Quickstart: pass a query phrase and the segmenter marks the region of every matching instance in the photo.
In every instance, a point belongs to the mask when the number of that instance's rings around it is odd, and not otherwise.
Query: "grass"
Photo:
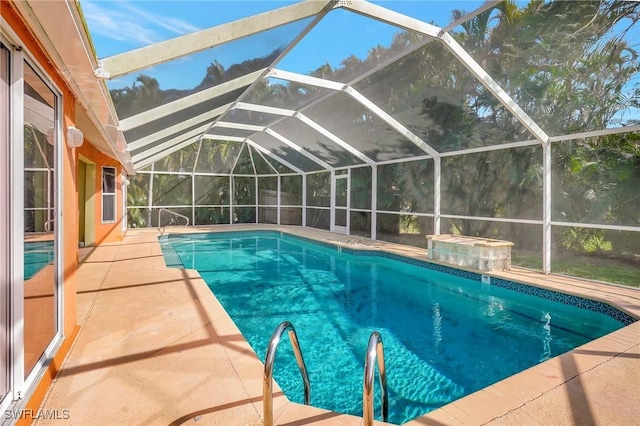
[[[621,284],[626,286],[640,288],[640,259],[622,259],[602,254],[595,254],[591,255],[566,252],[553,252],[552,257],[552,273],[576,277],[609,283]],[[512,265],[542,271],[542,257],[541,253],[519,250],[512,250]],[[427,241],[424,235],[415,234],[404,229],[402,235],[379,234],[377,239],[390,242],[425,248],[427,247]]]
[[[583,255],[568,253],[553,253],[551,262],[552,273],[584,278],[588,279],[640,288],[640,264],[633,261],[627,261],[594,255]],[[512,252],[512,265],[538,270],[542,270],[542,256],[538,253],[518,251]]]

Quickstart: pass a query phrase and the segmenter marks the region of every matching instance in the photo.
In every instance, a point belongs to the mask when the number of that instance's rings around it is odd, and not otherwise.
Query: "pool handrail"
[[[287,329],[292,348],[301,373],[304,385],[304,401],[305,405],[310,405],[310,384],[306,367],[301,351],[296,331],[292,324],[288,321],[284,321],[277,326],[270,340],[265,358],[263,384],[263,398],[264,426],[273,426],[273,365],[275,360],[276,350],[283,334]]]
[[[164,229],[169,224],[162,226],[161,223],[161,215],[162,211],[170,213],[174,215],[185,219],[187,223],[183,226],[188,226],[190,221],[188,217],[184,215],[178,213],[166,208],[162,208],[158,210],[158,229],[162,228],[162,232],[164,233]]]
[[[379,378],[381,387],[382,407],[382,422],[388,422],[388,398],[386,372],[384,358],[384,350],[382,338],[378,331],[374,331],[371,335],[369,341],[365,361],[363,391],[363,425],[368,426],[373,425],[374,415],[374,400],[373,395],[374,385],[373,383],[376,357],[377,359]]]
[[[45,232],[51,232],[50,224],[55,223],[55,219],[50,219],[45,222],[44,227]]]

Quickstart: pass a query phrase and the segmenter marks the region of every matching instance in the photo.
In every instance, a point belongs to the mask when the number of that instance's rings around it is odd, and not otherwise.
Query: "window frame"
[[[102,166],[101,175],[101,224],[112,223],[116,223],[117,219],[117,168],[113,166]],[[112,174],[108,176],[113,178],[113,192],[105,192],[105,179],[108,175],[106,173],[108,171],[112,171]],[[113,204],[112,211],[108,212],[105,210],[106,206],[105,199],[106,201],[107,197],[111,197]],[[112,214],[113,219],[105,219],[105,212]]]

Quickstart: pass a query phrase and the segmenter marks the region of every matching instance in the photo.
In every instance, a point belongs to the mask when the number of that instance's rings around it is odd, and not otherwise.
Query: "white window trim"
[[[114,192],[104,192],[104,188],[101,187],[101,223],[115,223],[117,220],[117,168],[112,166],[102,166],[101,177],[101,186],[105,177],[105,170],[112,170]],[[105,196],[109,196],[113,197],[113,219],[105,220]]]

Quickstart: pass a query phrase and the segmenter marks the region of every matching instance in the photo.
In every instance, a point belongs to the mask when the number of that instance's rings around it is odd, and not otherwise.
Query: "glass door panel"
[[[348,175],[339,175],[335,177],[335,188],[334,199],[335,203],[334,230],[336,232],[347,233],[347,218],[348,196]]]
[[[24,378],[28,377],[57,332],[56,307],[55,227],[55,192],[55,164],[54,145],[62,142],[56,140],[55,124],[57,97],[29,64],[25,62],[24,67]]]

